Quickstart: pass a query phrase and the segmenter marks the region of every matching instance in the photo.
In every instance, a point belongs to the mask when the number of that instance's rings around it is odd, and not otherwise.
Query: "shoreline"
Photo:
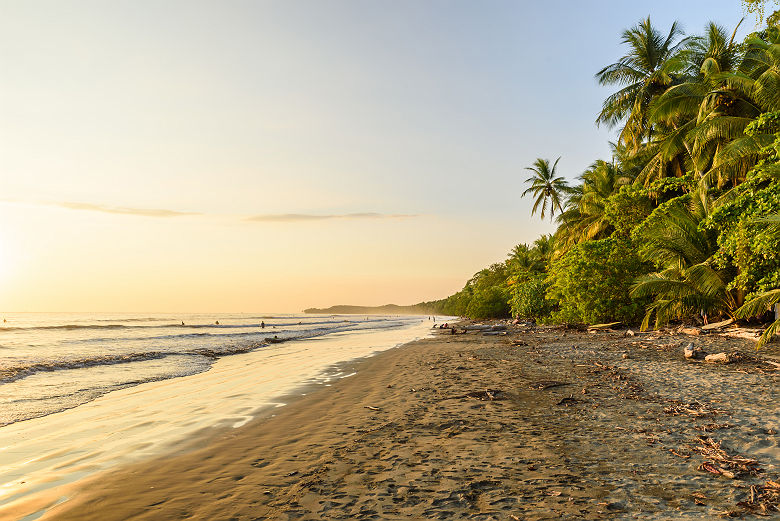
[[[421,518],[482,519],[619,518],[643,513],[644,518],[708,519],[717,513],[737,509],[748,489],[780,476],[780,412],[771,408],[778,400],[778,371],[759,361],[728,365],[694,364],[681,360],[680,343],[690,338],[672,334],[627,336],[622,332],[579,333],[551,327],[524,331],[514,328],[505,336],[438,334],[354,363],[358,373],[301,398],[273,416],[221,434],[193,451],[126,466],[87,482],[71,500],[49,511],[40,519],[398,519]],[[696,469],[704,460],[698,445],[701,435],[717,442],[730,452],[754,456],[763,470],[730,480]],[[749,352],[749,342],[709,335],[695,340],[709,348],[731,347]],[[696,414],[685,413],[686,404],[702,404]]]
[[[237,430],[259,418],[270,416],[302,395],[327,386],[348,374],[353,362],[428,334],[428,328],[418,323],[404,328],[341,332],[291,342],[220,358],[208,371],[178,378],[145,383],[112,392],[87,403],[58,413],[11,424],[0,429],[0,474],[3,486],[0,490],[0,520],[38,519],[53,505],[65,502],[93,476],[142,461],[178,454],[208,445],[219,433]]]

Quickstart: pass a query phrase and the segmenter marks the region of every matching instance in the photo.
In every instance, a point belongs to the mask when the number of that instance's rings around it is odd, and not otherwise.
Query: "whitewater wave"
[[[144,325],[109,324],[70,324],[35,326],[18,326],[0,327],[0,332],[5,331],[30,331],[53,330],[102,330],[125,329],[153,329],[176,328],[203,329],[203,328],[220,329],[244,329],[248,328],[263,329],[263,323],[241,324],[193,324],[168,323],[164,324]],[[304,326],[315,325],[347,323],[356,323],[348,320],[329,321],[305,322],[301,321],[295,322],[282,322],[268,323],[264,324],[266,329],[276,327],[289,327],[299,325]]]

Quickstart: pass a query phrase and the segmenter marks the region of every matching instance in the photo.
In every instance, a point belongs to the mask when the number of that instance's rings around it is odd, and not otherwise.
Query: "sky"
[[[648,16],[663,30],[677,19],[688,33],[701,32],[709,19],[732,28],[744,14],[739,0],[481,1],[446,0],[86,1],[0,0],[0,311],[295,312],[311,306],[405,304],[442,298],[456,291],[479,269],[504,259],[513,246],[554,230],[554,224],[531,215],[532,200],[520,197],[535,158],[561,159],[557,171],[572,181],[595,159],[607,159],[614,131],[594,124],[604,98],[613,90],[596,84],[594,73],[624,55],[619,33]],[[752,31],[756,19],[748,16],[739,35]]]

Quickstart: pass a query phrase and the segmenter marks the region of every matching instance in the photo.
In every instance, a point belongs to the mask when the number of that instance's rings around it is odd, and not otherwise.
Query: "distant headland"
[[[309,308],[304,310],[304,313],[311,314],[360,314],[369,315],[373,314],[392,315],[408,315],[412,314],[427,315],[433,312],[430,306],[423,304],[418,304],[406,306],[401,306],[393,304],[387,304],[380,306],[337,305],[326,308]]]

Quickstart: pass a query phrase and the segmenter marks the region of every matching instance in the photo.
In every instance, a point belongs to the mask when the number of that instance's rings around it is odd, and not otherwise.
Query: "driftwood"
[[[694,345],[693,343],[689,343],[684,349],[684,355],[686,359],[699,359],[704,357],[706,353],[704,353],[700,347]]]
[[[621,322],[613,322],[611,323],[597,324],[588,326],[587,330],[597,330],[608,329],[610,328],[621,324]]]
[[[724,328],[725,327],[734,323],[734,319],[728,319],[723,321],[709,324],[701,327],[701,331],[710,331]]]
[[[736,454],[730,454],[722,448],[720,443],[706,436],[700,435],[698,439],[700,446],[692,448],[710,460],[702,463],[696,470],[709,472],[713,474],[720,475],[732,479],[746,474],[753,475],[759,474],[760,470],[757,460]]]
[[[737,352],[728,353],[722,352],[716,354],[708,355],[704,358],[706,362],[727,364],[731,363],[736,362],[742,359],[744,357]]]
[[[470,331],[505,331],[508,326],[499,324],[497,325],[472,324],[474,325],[469,325],[465,326],[465,330]]]

